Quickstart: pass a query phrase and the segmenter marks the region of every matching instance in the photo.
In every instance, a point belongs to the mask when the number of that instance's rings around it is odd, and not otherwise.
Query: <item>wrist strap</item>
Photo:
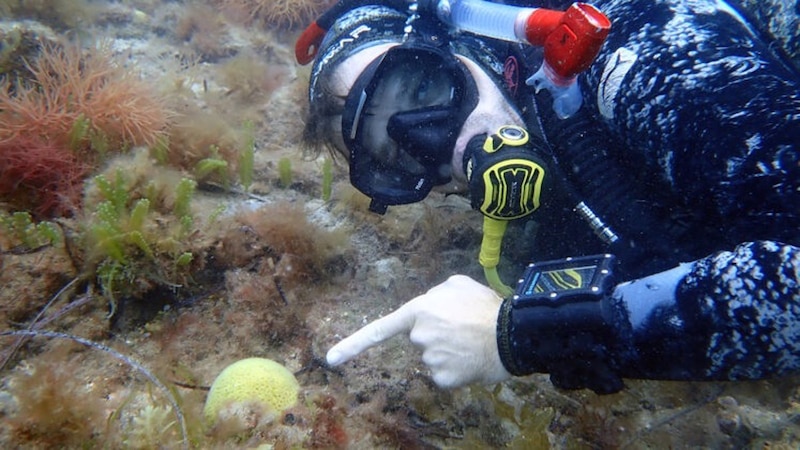
[[[500,358],[505,368],[513,375],[520,376],[536,372],[549,374],[554,386],[564,389],[575,389],[588,388],[599,394],[613,393],[623,389],[623,382],[616,372],[609,346],[613,338],[612,329],[603,318],[601,299],[560,305],[556,307],[536,305],[530,306],[508,297],[501,306],[497,323],[497,339]]]

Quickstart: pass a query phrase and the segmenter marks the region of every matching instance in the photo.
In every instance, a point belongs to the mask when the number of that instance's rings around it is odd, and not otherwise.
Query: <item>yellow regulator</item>
[[[545,165],[537,155],[527,131],[519,126],[508,125],[500,128],[496,133],[484,137],[480,135],[469,142],[465,154],[465,171],[469,184],[472,207],[482,212],[485,216],[500,220],[511,220],[527,216],[539,207],[546,172]]]
[[[526,129],[512,125],[505,125],[494,134],[476,136],[467,145],[463,161],[465,173],[468,179],[471,205],[484,215],[483,237],[479,259],[480,264],[484,267],[485,275],[490,286],[504,296],[510,295],[512,291],[510,287],[502,283],[496,270],[500,257],[500,249],[507,222],[527,216],[539,208],[546,177],[546,165],[538,155],[538,150]]]

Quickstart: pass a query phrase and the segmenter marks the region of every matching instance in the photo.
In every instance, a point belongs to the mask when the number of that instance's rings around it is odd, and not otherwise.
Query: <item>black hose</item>
[[[543,134],[551,150],[553,163],[560,175],[572,188],[572,197],[576,204],[582,201],[611,229],[618,238],[615,242],[608,242],[610,251],[616,254],[626,267],[650,270],[667,269],[675,260],[673,242],[664,230],[668,230],[666,215],[652,200],[646,202],[640,198],[644,189],[620,162],[620,155],[614,152],[619,147],[607,129],[594,118],[589,108],[585,105],[574,115],[567,119],[559,119],[553,110],[551,96],[544,92],[535,96],[534,104]],[[644,163],[632,163],[641,170],[646,170]]]

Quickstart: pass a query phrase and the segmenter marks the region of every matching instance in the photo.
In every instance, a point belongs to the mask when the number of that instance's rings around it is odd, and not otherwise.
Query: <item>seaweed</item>
[[[62,235],[60,229],[55,223],[48,221],[41,221],[36,223],[30,213],[25,211],[19,211],[11,214],[0,212],[0,230],[9,242],[8,246],[17,248],[21,247],[24,250],[34,250],[43,246],[50,245],[56,245],[62,241]]]
[[[282,157],[278,162],[278,168],[280,185],[285,188],[288,188],[292,183],[293,174],[292,173],[292,164],[290,159],[286,157]]]
[[[66,148],[36,136],[20,135],[4,141],[0,129],[0,200],[5,202],[13,209],[29,211],[38,218],[46,218],[71,215],[79,208],[83,180],[89,171],[90,166]],[[0,122],[2,122],[2,107],[0,103]]]
[[[321,192],[322,200],[326,202],[330,200],[332,192],[333,173],[332,166],[332,158],[326,158],[323,162],[322,171],[322,179]]]
[[[18,68],[0,77],[0,198],[16,209],[30,211],[40,217],[69,216],[79,210],[81,192],[85,178],[110,154],[127,152],[132,146],[155,144],[164,133],[170,122],[171,113],[153,93],[151,87],[114,60],[109,44],[101,43],[91,49],[84,49],[75,44],[65,45],[46,41],[41,44],[39,55],[22,69]]]
[[[90,49],[84,49],[74,44],[65,45],[50,42],[41,46],[41,52],[33,63],[27,67],[28,73],[0,78],[0,118],[4,119],[0,128],[0,141],[13,140],[23,136],[46,136],[50,142],[78,150],[81,156],[89,158],[94,156],[90,148],[77,148],[91,136],[91,132],[101,133],[108,142],[107,148],[123,151],[135,145],[152,145],[163,135],[170,122],[171,113],[153,91],[150,85],[139,79],[137,75],[116,62],[109,44],[102,42]]]
[[[163,394],[171,406],[180,428],[182,439],[182,447],[186,449],[190,447],[189,433],[184,412],[180,405],[180,401],[176,392],[165,384],[140,362],[103,344],[77,336],[58,332],[39,330],[13,330],[0,332],[0,336],[31,337],[44,337],[50,339],[65,339],[108,354],[141,374]],[[83,418],[77,416],[73,419],[66,418],[71,423],[82,424]],[[50,412],[44,411],[44,415],[49,417],[59,412],[60,408]],[[44,387],[54,389],[57,393],[61,386],[57,385],[44,386]],[[63,421],[64,417],[54,417],[56,426]],[[69,406],[70,402],[66,402],[65,406]],[[70,433],[70,429],[64,432]]]
[[[195,170],[195,176],[201,180],[210,178],[213,176],[218,176],[226,185],[228,179],[227,175],[228,163],[224,160],[217,157],[201,159],[197,164]]]
[[[190,207],[191,205],[191,200],[195,191],[197,183],[193,180],[188,178],[182,178],[177,185],[175,189],[175,199],[173,207],[173,213],[180,221],[183,232],[186,233],[190,230],[193,224],[193,218]]]
[[[328,0],[214,0],[224,12],[246,24],[269,25],[275,26],[285,29],[293,29],[299,26],[303,26],[312,21],[328,7],[334,1]]]
[[[194,219],[191,209],[191,202],[196,186],[194,181],[185,177],[172,184],[157,186],[153,179],[143,187],[137,187],[137,180],[130,181],[121,168],[117,168],[112,177],[102,174],[94,177],[93,184],[99,196],[92,212],[86,219],[83,238],[88,254],[85,272],[94,273],[103,294],[110,302],[113,316],[119,297],[135,297],[158,286],[180,287],[190,275],[196,259],[193,250],[193,242],[186,242],[186,236],[194,229]],[[170,204],[163,196],[163,189],[170,189],[175,193]]]

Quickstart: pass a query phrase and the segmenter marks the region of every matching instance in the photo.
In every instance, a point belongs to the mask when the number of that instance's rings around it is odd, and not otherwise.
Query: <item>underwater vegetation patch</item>
[[[162,167],[152,173],[143,172],[139,177],[127,175],[120,167],[112,167],[104,173],[95,176],[87,192],[87,212],[83,224],[83,241],[86,254],[84,260],[85,271],[96,274],[98,283],[104,296],[111,302],[112,308],[121,297],[138,297],[159,285],[178,289],[190,280],[192,271],[202,268],[204,261],[203,250],[197,236],[191,204],[197,182]],[[141,165],[147,161],[146,153],[142,152],[138,157]]]
[[[115,61],[106,42],[85,50],[74,44],[61,44],[49,41],[42,44],[38,55],[21,72],[5,74],[0,80],[0,198],[14,209],[27,210],[44,217],[74,215],[79,208],[83,180],[111,153],[123,153],[135,145],[154,145],[165,132],[170,120],[170,113],[148,84]]]
[[[21,247],[27,250],[34,249],[47,245],[56,245],[62,240],[61,231],[58,226],[52,222],[47,221],[35,222],[30,213],[22,211],[15,212],[11,214],[0,211],[0,244],[6,244],[1,246],[7,248]]]
[[[73,29],[88,25],[102,12],[103,7],[96,2],[85,0],[0,0],[0,15],[37,19],[58,29]]]
[[[271,25],[283,28],[292,28],[303,27],[312,21],[334,2],[330,0],[213,0],[221,10],[234,19],[247,24]]]
[[[29,367],[14,379],[11,386],[16,398],[17,411],[8,419],[11,432],[19,442],[24,442],[44,448],[74,448],[99,447],[111,444],[116,436],[110,432],[109,426],[118,418],[119,411],[127,403],[106,405],[98,394],[92,391],[92,384],[85,385],[75,375],[77,363],[62,350],[56,350],[63,355],[50,355],[63,361],[59,362],[45,360]],[[171,444],[186,449],[190,448],[189,430],[179,396],[143,364],[131,357],[100,343],[74,335],[48,331],[20,330],[0,332],[0,336],[27,336],[70,341],[107,354],[145,377],[166,399],[171,408],[148,406],[134,416],[132,425],[128,427],[128,440],[132,437],[138,440],[136,447],[154,438],[160,438],[158,444],[163,445],[167,443],[162,440],[173,426],[180,431]],[[106,418],[104,411],[108,406],[115,407],[114,412]],[[167,414],[175,417],[171,422],[166,420]]]

